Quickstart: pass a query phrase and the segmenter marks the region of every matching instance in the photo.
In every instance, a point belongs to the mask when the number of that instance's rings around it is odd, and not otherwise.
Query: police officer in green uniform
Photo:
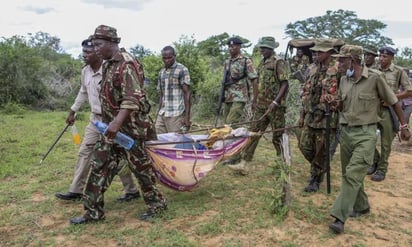
[[[311,68],[308,79],[303,86],[302,97],[302,107],[299,124],[304,126],[300,138],[299,147],[305,158],[309,161],[311,166],[310,173],[311,175],[309,183],[304,189],[305,192],[317,192],[326,172],[326,157],[329,147],[326,147],[326,128],[330,129],[330,143],[333,143],[338,122],[337,101],[338,82],[340,78],[336,64],[331,55],[336,53],[333,40],[329,39],[317,39],[315,45],[311,49],[314,57],[318,64],[317,66]],[[330,114],[330,126],[326,126],[326,113]]]
[[[154,128],[154,124],[148,116],[150,110],[150,106],[143,88],[143,68],[133,56],[118,46],[120,39],[115,28],[100,24],[95,30],[93,37],[93,44],[98,55],[104,59],[100,96],[102,112],[102,121],[108,124],[107,129],[95,146],[91,163],[92,168],[87,183],[83,196],[83,202],[86,213],[82,216],[69,219],[71,224],[82,224],[99,221],[105,219],[104,206],[104,193],[110,185],[114,177],[122,168],[119,161],[126,160],[130,169],[134,174],[139,182],[144,200],[148,209],[140,215],[140,220],[147,220],[155,217],[167,208],[166,201],[156,186],[156,180],[151,161],[144,148],[144,140],[153,138],[150,130]],[[133,138],[136,142],[129,151],[112,141],[119,131]]]
[[[276,55],[274,49],[279,46],[274,37],[262,37],[257,44],[263,57],[258,66],[258,90],[254,91],[253,105],[252,106],[254,114],[253,119],[257,121],[252,123],[250,130],[254,132],[265,131],[268,125],[271,125],[272,130],[285,127],[285,111],[286,113],[285,99],[288,89],[288,71],[286,62]],[[242,160],[237,164],[227,166],[243,174],[247,174],[247,162],[251,161],[261,136],[257,135],[252,137],[250,142],[242,153]],[[279,157],[282,153],[281,144],[282,132],[278,131],[273,133],[272,138],[272,142]]]
[[[240,50],[242,42],[239,38],[233,37],[229,39],[227,44],[229,48],[230,58],[225,61],[224,67],[224,71],[228,73],[225,83],[225,92],[224,123],[229,124],[239,122],[244,114],[245,105],[250,101],[251,97],[252,87],[255,88],[257,84],[257,73],[251,59],[244,56],[243,55]]]
[[[342,180],[340,191],[331,211],[331,215],[335,220],[328,226],[332,231],[338,234],[344,232],[344,222],[350,217],[358,217],[370,213],[370,207],[367,196],[364,190],[364,179],[366,175],[368,167],[372,164],[373,160],[374,151],[377,139],[376,135],[377,125],[379,118],[380,103],[383,101],[392,106],[402,125],[406,123],[398,100],[393,92],[387,84],[383,74],[376,70],[370,69],[361,64],[363,54],[362,47],[351,45],[344,45],[341,49],[339,54],[333,56],[338,58],[340,72],[346,74],[340,79],[339,94],[339,105],[340,113],[339,122],[341,126],[340,152],[341,158]],[[410,133],[408,127],[401,128],[401,137],[406,140],[410,138]]]
[[[224,110],[223,112],[225,124],[232,124],[240,122],[245,113],[245,107],[247,103],[250,103],[251,99],[251,94],[257,92],[257,73],[254,67],[252,60],[241,53],[241,47],[242,41],[237,37],[231,37],[227,43],[229,49],[230,57],[225,61],[224,66],[225,79],[224,84],[225,89],[224,106]],[[240,161],[240,155],[236,155],[224,163],[235,164]]]
[[[381,103],[380,113],[381,121],[379,121],[378,126],[380,132],[381,142],[380,147],[381,145],[380,159],[378,163],[374,163],[368,170],[368,175],[374,174],[370,177],[372,181],[382,181],[385,179],[389,164],[388,161],[391,151],[392,142],[399,129],[397,122],[398,122],[394,113],[390,106],[385,103]],[[412,94],[412,86],[409,82],[408,76],[402,67],[395,65],[393,61],[396,50],[391,47],[383,47],[379,49],[379,69],[384,75],[389,86],[396,95],[399,100],[406,98]],[[404,91],[400,91],[400,86],[404,87]],[[378,151],[376,148],[375,152],[378,156]]]

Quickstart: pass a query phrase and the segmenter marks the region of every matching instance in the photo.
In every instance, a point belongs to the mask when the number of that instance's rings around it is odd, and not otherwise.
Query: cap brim
[[[327,52],[332,50],[336,50],[334,48],[330,48],[326,49],[322,48],[312,47],[313,48],[308,48],[312,51],[323,52]]]
[[[332,57],[345,58],[350,58],[351,56],[344,55],[338,54],[335,54],[331,55]]]

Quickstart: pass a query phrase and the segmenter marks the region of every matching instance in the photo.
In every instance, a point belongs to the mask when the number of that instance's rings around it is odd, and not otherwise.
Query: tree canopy
[[[340,9],[336,11],[328,10],[325,15],[321,16],[311,17],[305,20],[297,21],[293,23],[290,23],[286,26],[285,33],[289,38],[338,38],[344,40],[347,44],[359,45],[363,47],[375,48],[387,45],[394,45],[392,39],[381,34],[382,30],[386,28],[387,25],[377,20],[371,19],[360,19],[354,11],[350,11]]]
[[[0,106],[9,103],[13,103],[50,109],[54,109],[60,105],[65,107],[67,103],[67,97],[71,97],[77,90],[80,84],[78,82],[82,61],[71,58],[68,54],[62,53],[60,46],[60,39],[52,36],[46,33],[39,32],[33,35],[30,33],[28,37],[18,36],[14,36],[10,38],[2,38],[0,41]]]
[[[30,106],[35,105],[43,109],[67,109],[76,95],[80,84],[80,75],[82,63],[81,57],[74,59],[61,48],[60,39],[42,31],[26,36],[14,36],[10,38],[0,38],[0,107],[10,102]],[[253,46],[247,38],[224,32],[207,38],[198,42],[192,37],[182,35],[180,39],[173,43],[177,54],[176,60],[188,67],[191,76],[192,88],[197,105],[194,114],[199,113],[213,115],[223,74],[223,61],[229,57],[227,43],[228,39],[233,36],[239,37],[242,41],[243,54],[250,57],[255,61],[262,57],[256,47],[250,56],[244,49]],[[380,34],[387,25],[377,20],[366,20],[358,18],[355,12],[342,10],[327,11],[325,15],[314,17],[288,24],[285,30],[285,34],[292,39],[301,38],[336,38],[344,40],[346,43],[360,45],[366,48],[377,48],[387,45],[393,45],[393,40]],[[139,44],[127,50],[141,60],[144,66],[147,90],[151,103],[157,103],[159,98],[157,87],[158,74],[163,65],[161,55],[151,51]],[[412,48],[398,48],[395,63],[399,65],[412,68]]]

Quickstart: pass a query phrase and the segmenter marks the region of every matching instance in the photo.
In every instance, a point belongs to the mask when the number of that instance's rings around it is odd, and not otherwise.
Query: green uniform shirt
[[[343,76],[340,81],[339,91],[339,99],[343,105],[339,120],[340,124],[347,124],[350,126],[366,125],[376,123],[380,120],[378,114],[382,99],[390,105],[395,104],[398,100],[394,93],[388,85],[382,73],[378,71],[364,67],[360,78],[357,82],[350,78]]]
[[[312,66],[309,75],[308,79],[303,86],[302,93],[302,104],[305,115],[305,119],[304,121],[307,126],[318,129],[323,129],[327,128],[326,123],[326,100],[327,95],[333,97],[333,100],[330,104],[330,113],[331,117],[330,126],[332,128],[337,128],[338,122],[338,113],[336,108],[338,100],[337,93],[338,95],[338,82],[340,78],[340,74],[338,71],[337,65],[335,61],[331,60],[328,65],[321,68],[320,66]]]
[[[264,60],[262,59],[258,66],[258,71],[259,81],[258,79],[259,87],[257,100],[258,104],[258,107],[266,109],[275,99],[278,94],[280,89],[280,85],[282,81],[288,81],[288,72],[286,64],[284,60],[273,55],[269,58]],[[284,100],[281,102],[277,102],[283,105],[285,104]]]
[[[146,129],[150,123],[148,116],[150,109],[149,101],[147,100],[145,91],[142,89],[137,72],[130,63],[126,63],[122,75],[120,72],[120,68],[125,61],[125,57],[133,57],[128,53],[119,51],[110,59],[105,61],[102,69],[103,73],[102,78],[100,94],[99,96],[102,110],[102,121],[108,124],[115,119],[120,109],[127,109],[131,111],[130,115],[125,119],[120,130],[122,132],[135,139],[147,136],[146,135]]]
[[[224,70],[230,72],[228,80],[235,80],[236,82],[226,88],[225,93],[225,103],[238,102],[248,102],[252,91],[250,81],[258,77],[257,73],[254,67],[252,60],[240,54],[237,58],[230,58],[226,60],[224,66]],[[237,79],[242,78],[239,80]]]
[[[378,69],[384,73],[386,80],[388,84],[395,94],[397,93],[400,87],[401,84],[405,91],[412,91],[412,86],[409,82],[409,80],[408,75],[404,72],[402,68],[392,63],[391,64],[388,69],[384,70],[381,68]]]

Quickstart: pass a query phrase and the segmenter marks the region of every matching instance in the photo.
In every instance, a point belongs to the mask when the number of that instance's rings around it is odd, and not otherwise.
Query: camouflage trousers
[[[246,103],[244,102],[233,102],[229,103],[225,103],[223,115],[224,117],[224,123],[226,124],[230,124],[237,123],[241,122],[243,117],[245,114],[244,110]],[[234,163],[235,163],[239,162],[241,158],[241,154],[235,154],[237,155],[233,155],[230,159]]]
[[[253,120],[258,120],[260,121],[253,122],[249,130],[253,132],[265,131],[270,124],[272,130],[286,127],[285,126],[285,107],[278,107],[261,119],[259,119],[263,116],[267,109],[258,107],[254,115]],[[250,142],[245,148],[242,154],[242,158],[247,161],[251,161],[252,160],[259,141],[262,136],[258,135],[252,137]],[[283,131],[277,131],[272,133],[272,142],[275,148],[277,155],[280,156],[282,155],[282,143],[281,143]]]
[[[301,138],[299,144],[299,148],[305,158],[311,165],[311,176],[317,176],[322,178],[326,171],[326,157],[328,148],[326,146],[326,129],[317,129],[306,126],[302,129]],[[330,129],[330,145],[334,144],[336,130],[334,129]]]
[[[141,189],[145,203],[151,209],[158,211],[166,208],[166,201],[156,186],[156,178],[154,174],[151,161],[144,149],[142,140],[135,140],[135,144],[132,149],[127,150],[116,144],[105,143],[104,138],[97,142],[93,154],[91,164],[91,171],[87,183],[83,197],[83,203],[86,210],[85,218],[100,219],[104,218],[104,193],[110,185],[115,175],[122,169],[122,165],[119,165],[122,159],[126,160],[130,169],[137,179]]]
[[[240,122],[244,114],[245,102],[233,102],[229,103],[225,103],[223,115],[224,115],[224,123],[227,124],[231,124]]]

